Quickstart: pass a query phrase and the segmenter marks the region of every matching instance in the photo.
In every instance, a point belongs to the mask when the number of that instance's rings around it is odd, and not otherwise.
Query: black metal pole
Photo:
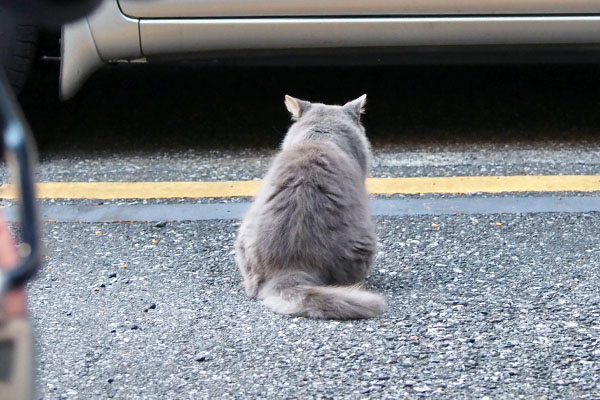
[[[36,153],[30,130],[21,110],[3,71],[0,68],[0,125],[3,135],[3,146],[9,167],[15,174],[20,200],[20,210],[21,242],[20,246],[22,261],[18,267],[8,270],[3,270],[0,276],[0,296],[11,289],[21,286],[35,275],[41,260],[41,252],[38,215],[33,176],[33,167]]]

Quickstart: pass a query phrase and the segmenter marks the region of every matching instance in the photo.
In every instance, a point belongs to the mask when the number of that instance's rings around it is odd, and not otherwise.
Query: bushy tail
[[[261,297],[265,306],[276,313],[320,319],[337,319],[341,320],[374,318],[384,313],[386,306],[383,296],[366,291],[359,286],[310,286],[305,284],[291,287],[276,287],[279,285],[267,285]]]

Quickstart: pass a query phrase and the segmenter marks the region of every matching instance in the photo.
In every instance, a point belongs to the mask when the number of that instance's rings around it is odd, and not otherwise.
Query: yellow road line
[[[600,175],[566,175],[562,176],[544,175],[536,176],[480,176],[446,177],[386,178],[368,180],[367,185],[370,193],[377,194],[412,194],[435,193],[444,194],[467,193],[542,192],[581,192],[600,191]]]
[[[253,196],[257,191],[261,181],[236,181],[232,182],[71,182],[37,183],[37,194],[39,198],[96,199],[121,199],[130,198],[141,199],[164,198],[195,198]],[[12,185],[0,186],[0,198],[15,198],[15,191]]]
[[[420,194],[431,193],[446,194],[469,193],[550,192],[583,192],[600,191],[600,175],[570,175],[558,176],[543,175],[539,176],[485,176],[439,177],[387,178],[371,178],[366,182],[370,194]],[[50,182],[37,184],[38,197],[48,199],[128,199],[181,198],[236,197],[255,196],[261,181],[233,181],[231,182]],[[0,185],[0,199],[14,199],[16,195],[14,185]]]

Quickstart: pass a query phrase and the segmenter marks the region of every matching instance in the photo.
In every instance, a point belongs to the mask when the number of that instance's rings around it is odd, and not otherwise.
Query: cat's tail
[[[292,286],[273,284],[267,284],[260,296],[267,308],[276,313],[320,319],[337,319],[341,320],[373,318],[381,315],[385,311],[386,305],[385,299],[381,295],[367,291],[359,286],[328,286],[314,285],[309,282],[303,282],[300,284]],[[282,277],[284,281],[289,281],[289,275]],[[282,283],[281,279],[275,278]],[[297,278],[290,281],[297,281]]]

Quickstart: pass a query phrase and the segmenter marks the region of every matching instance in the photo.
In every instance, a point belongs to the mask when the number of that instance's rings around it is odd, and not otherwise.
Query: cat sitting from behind
[[[295,121],[285,136],[280,152],[271,164],[255,200],[243,220],[236,241],[236,258],[242,274],[246,291],[250,297],[260,299],[268,308],[276,313],[324,319],[356,319],[377,317],[384,312],[386,305],[383,297],[360,288],[374,261],[376,250],[376,235],[370,215],[365,181],[368,174],[371,156],[370,146],[359,118],[364,111],[366,94],[342,106],[306,102],[286,95],[285,104]]]

